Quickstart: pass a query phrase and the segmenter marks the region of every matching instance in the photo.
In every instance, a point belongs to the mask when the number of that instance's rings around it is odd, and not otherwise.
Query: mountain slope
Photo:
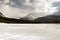
[[[23,20],[23,18],[19,19],[9,18],[2,16],[4,14],[0,13],[0,22],[3,23],[33,23],[33,21],[27,20]]]
[[[24,18],[18,19],[10,18],[4,17],[4,16],[1,12],[0,14],[0,23],[60,23],[60,15],[49,15],[44,17],[40,17],[34,20],[29,20],[28,18]]]
[[[60,23],[60,15],[49,15],[47,16],[38,18],[34,20],[35,22],[40,23]]]

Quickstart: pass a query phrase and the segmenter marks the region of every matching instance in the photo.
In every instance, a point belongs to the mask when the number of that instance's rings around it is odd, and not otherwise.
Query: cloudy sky
[[[23,0],[0,0],[0,10],[6,17],[17,18],[22,17],[23,14],[24,16],[27,15],[25,9],[24,11],[23,7],[24,9]],[[28,10],[27,9],[27,11],[28,11]],[[20,13],[21,13],[21,14],[20,15]]]
[[[0,0],[0,12],[2,12],[6,17],[9,17],[9,18],[20,18],[25,16],[29,14],[31,15],[32,13],[29,12],[31,11],[31,8],[33,12],[33,9],[32,7],[31,4],[25,2],[28,2],[28,0]],[[54,8],[51,7],[52,9],[54,9],[52,14],[54,13],[54,11],[57,11],[57,9],[55,9],[56,6],[58,8],[59,11],[60,7],[59,5],[60,5],[60,0],[48,0],[48,3],[46,3],[45,5],[47,4],[48,5],[49,2],[50,4],[53,4],[52,6],[53,6]],[[43,16],[48,13],[47,13],[44,14],[44,13],[39,13],[37,16]],[[34,0],[29,0],[30,3]],[[45,3],[47,0],[45,0]],[[45,8],[45,9],[48,9],[48,8]],[[44,2],[41,2],[44,3]],[[34,14],[35,15],[35,13]],[[26,4],[25,3],[26,3]],[[34,6],[33,6],[34,7]],[[47,6],[48,7],[48,6]],[[35,11],[35,10],[34,11]],[[49,14],[49,13],[48,14]]]

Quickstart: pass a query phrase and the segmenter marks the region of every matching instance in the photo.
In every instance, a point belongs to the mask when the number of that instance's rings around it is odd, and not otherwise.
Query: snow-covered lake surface
[[[60,24],[0,24],[0,40],[60,40]]]

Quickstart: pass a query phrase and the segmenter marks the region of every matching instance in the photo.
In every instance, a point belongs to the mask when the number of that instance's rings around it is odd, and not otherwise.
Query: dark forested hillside
[[[4,17],[4,16],[1,12],[0,14],[0,23],[60,23],[60,15],[49,15],[44,17],[40,17],[34,20],[29,20],[25,18],[17,19]]]
[[[0,22],[3,23],[33,23],[33,21],[29,20],[23,20],[23,18],[19,19],[10,18],[4,17],[4,16],[1,12],[0,15]]]
[[[49,15],[47,16],[38,18],[34,20],[35,22],[40,23],[40,22],[43,23],[60,23],[60,15]]]

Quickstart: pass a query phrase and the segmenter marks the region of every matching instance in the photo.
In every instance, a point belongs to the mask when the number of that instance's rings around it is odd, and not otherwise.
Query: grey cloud
[[[24,0],[8,0],[11,2],[5,3],[4,4],[4,0],[0,0],[0,5],[5,4],[3,5],[8,5],[12,7],[16,7],[20,8],[24,6],[23,5]]]
[[[12,7],[16,7],[20,8],[24,6],[23,5],[21,1],[19,0],[10,0],[10,6]]]
[[[60,8],[60,1],[56,2],[55,3],[54,1],[53,6],[58,7],[59,10]]]

